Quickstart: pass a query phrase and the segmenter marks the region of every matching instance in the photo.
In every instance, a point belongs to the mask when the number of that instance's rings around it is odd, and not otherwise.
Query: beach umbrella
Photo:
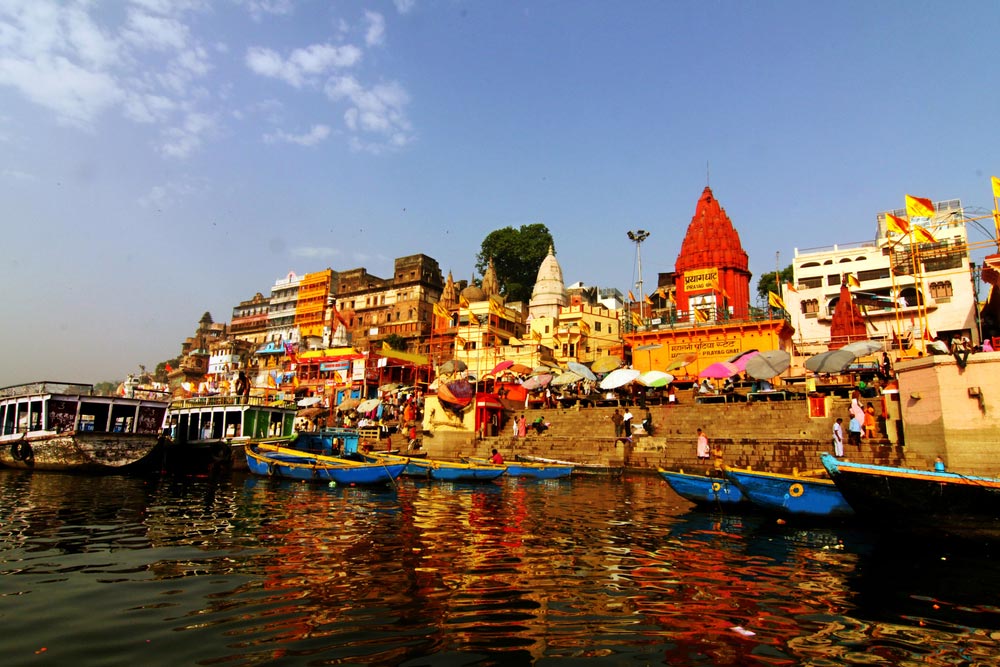
[[[531,370],[531,375],[552,374],[552,370],[550,367],[543,365],[539,365]]]
[[[668,363],[665,369],[667,371],[678,370],[694,362],[697,358],[697,354],[691,353],[674,356]]]
[[[636,379],[641,374],[639,370],[624,368],[620,368],[613,371],[600,381],[600,388],[606,390],[615,389],[630,383]]]
[[[618,369],[621,364],[621,358],[615,355],[610,355],[612,356],[603,357],[592,363],[590,370],[594,373],[606,373]]]
[[[514,362],[509,360],[505,360],[500,362],[491,370],[489,374],[494,375],[509,369],[514,366]]]
[[[656,370],[651,370],[641,374],[635,381],[647,387],[663,387],[673,381],[674,376],[668,373]]]
[[[572,371],[567,371],[554,378],[551,382],[551,386],[563,386],[575,383],[584,379],[583,377]]]
[[[402,384],[391,382],[386,384],[379,386],[379,391],[383,393],[392,392],[402,387]]]
[[[749,350],[734,356],[727,360],[728,363],[733,363],[740,371],[744,371],[749,360],[760,353],[756,350]]]
[[[592,381],[596,381],[596,376],[592,370],[586,366],[577,362],[572,361],[567,363],[568,370],[578,375],[583,379]]]
[[[516,363],[510,366],[508,370],[513,373],[519,375],[526,375],[531,373],[532,369],[522,364]]]
[[[360,402],[357,398],[347,398],[340,403],[337,407],[337,411],[348,411],[356,408],[359,406]]]
[[[717,379],[722,379],[730,377],[739,373],[739,368],[734,364],[727,362],[715,362],[704,369],[699,373],[699,377]]]
[[[884,343],[880,341],[868,340],[863,340],[850,343],[840,348],[842,350],[847,350],[853,353],[857,357],[862,357],[884,350]]]
[[[316,405],[322,401],[322,398],[317,396],[312,396],[301,399],[297,402],[297,406],[305,408]]]
[[[548,385],[553,380],[553,376],[550,374],[542,374],[534,375],[523,382],[521,386],[530,391],[533,390],[542,388]]]
[[[789,368],[790,364],[790,354],[783,350],[769,350],[757,354],[748,360],[745,367],[747,374],[756,379],[769,379],[780,374]]]
[[[377,398],[372,398],[361,402],[357,407],[357,411],[362,413],[366,413],[370,412],[375,409],[381,404],[381,400]]]
[[[460,360],[453,359],[442,363],[438,370],[439,374],[450,374],[467,370],[467,365]]]
[[[848,350],[839,349],[826,352],[816,355],[807,359],[804,365],[807,369],[816,373],[840,373],[851,363],[856,359],[855,354]]]

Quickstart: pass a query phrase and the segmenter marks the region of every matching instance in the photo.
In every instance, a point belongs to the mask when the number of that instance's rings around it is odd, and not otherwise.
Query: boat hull
[[[93,473],[104,473],[128,471],[142,469],[156,470],[161,462],[164,443],[158,434],[72,432],[66,433],[27,436],[0,443],[0,463],[7,467],[23,469],[50,471],[71,471]]]
[[[1000,478],[971,476],[955,473],[862,464],[842,461],[824,453],[821,457],[824,466],[847,501],[864,521],[881,527],[923,534],[955,537],[1000,539]]]
[[[802,476],[726,469],[725,474],[743,493],[751,503],[764,510],[784,515],[835,518],[852,516],[854,512],[832,480],[827,478],[812,478]]]
[[[573,473],[574,469],[572,465],[534,463],[522,462],[505,463],[507,475],[513,477],[521,477],[537,479],[558,479],[570,477]],[[473,463],[486,463],[486,461],[473,458],[468,458],[467,460]]]
[[[713,477],[680,472],[667,471],[663,469],[658,469],[659,474],[665,480],[672,490],[683,498],[699,505],[715,507],[729,507],[750,506],[749,501],[736,485],[724,477]]]
[[[427,459],[410,459],[407,464],[406,471],[413,471],[413,476],[424,476],[434,480],[458,482],[481,482],[494,480],[505,474],[507,467],[502,465],[465,463]]]
[[[624,471],[624,466],[612,466],[590,463],[584,463],[554,459],[530,455],[517,455],[516,460],[520,463],[538,463],[548,465],[572,467],[572,474],[579,475],[593,475],[618,477],[622,475]]]
[[[404,466],[399,464],[370,463],[366,464],[332,461],[324,457],[307,455],[302,453],[285,450],[281,451],[260,451],[252,448],[245,451],[249,471],[256,475],[303,481],[330,482],[343,485],[374,485],[391,483],[399,476]]]

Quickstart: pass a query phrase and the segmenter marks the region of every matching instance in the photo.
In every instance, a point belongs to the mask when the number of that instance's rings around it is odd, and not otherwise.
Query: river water
[[[0,472],[0,652],[4,665],[449,665],[587,664],[608,665],[996,665],[1000,660],[1000,555],[997,548],[902,539],[848,525],[781,525],[772,518],[699,512],[653,477],[455,485],[403,480],[396,489],[371,490],[286,483],[235,474],[218,480],[74,476],[4,470]]]

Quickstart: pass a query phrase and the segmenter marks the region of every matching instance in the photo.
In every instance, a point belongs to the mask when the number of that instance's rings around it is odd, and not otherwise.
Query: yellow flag
[[[448,319],[451,317],[449,311],[445,309],[443,305],[439,303],[435,303],[433,307],[435,315],[441,318]]]
[[[455,336],[454,341],[457,350],[460,346],[463,350],[466,345],[466,340],[459,336]]]
[[[489,312],[494,315],[498,317],[503,317],[505,314],[504,309],[494,300],[491,297],[489,300]]]
[[[385,341],[384,342],[383,340],[381,349],[384,351],[391,350],[391,346]]]
[[[542,337],[541,333],[536,330],[532,330],[531,333],[531,337],[535,340],[540,342],[542,339]]]
[[[898,233],[896,234],[904,235],[909,232],[909,222],[906,220],[897,216],[886,213],[886,228],[887,232]]]
[[[590,325],[586,321],[580,320],[579,324],[578,324],[581,334],[585,335],[589,335],[591,330]]]
[[[705,310],[697,309],[693,311],[697,322],[706,322],[710,319],[708,314]]]
[[[467,298],[461,295],[459,303],[460,307],[467,308],[469,308],[470,304]]]
[[[993,176],[991,178],[993,194],[994,198],[1000,198],[1000,178]]]
[[[930,199],[915,197],[907,194],[905,197],[907,214],[909,218],[919,217],[928,218],[933,218],[935,213],[933,203]]]
[[[785,304],[778,294],[769,291],[768,301],[770,306],[774,308],[787,311],[787,308]]]
[[[634,326],[642,326],[643,323],[639,313],[633,312],[631,314],[632,322]]]
[[[631,302],[635,302],[637,300],[636,299],[632,291],[630,289],[628,292],[629,299]]]
[[[854,287],[860,287],[860,283],[857,277],[853,274],[847,274],[847,282],[849,286]]]
[[[925,228],[919,225],[913,225],[912,230],[914,238],[920,242],[929,243],[935,243],[937,240],[931,232]]]

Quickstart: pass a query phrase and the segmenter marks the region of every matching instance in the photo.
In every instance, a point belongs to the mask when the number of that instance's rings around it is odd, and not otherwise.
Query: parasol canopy
[[[359,399],[353,398],[347,398],[340,403],[337,407],[337,411],[348,411],[357,408],[360,403]]]
[[[651,370],[641,374],[635,381],[647,387],[663,387],[673,381],[674,376],[668,373],[656,370]]]
[[[856,359],[855,354],[848,350],[840,349],[825,352],[814,356],[807,359],[804,365],[807,369],[816,373],[840,373],[851,363]]]
[[[378,388],[381,393],[386,393],[395,391],[403,386],[400,383],[392,382],[382,385]]]
[[[567,371],[554,378],[551,382],[551,386],[565,386],[584,379],[584,378],[573,371]]]
[[[370,412],[375,409],[381,404],[381,400],[377,398],[370,398],[363,401],[357,406],[357,411],[361,413],[366,413]]]
[[[327,413],[326,409],[319,407],[309,407],[297,411],[296,416],[311,420],[312,420]]]
[[[297,406],[304,408],[314,406],[321,402],[322,398],[318,396],[312,396],[301,399],[297,402]]]
[[[734,364],[729,362],[715,362],[704,369],[699,373],[699,377],[717,379],[722,379],[737,375],[740,371],[738,367]]]
[[[450,374],[467,370],[467,365],[462,361],[457,359],[453,359],[442,363],[438,370],[439,374]]]
[[[840,348],[842,350],[847,350],[853,353],[857,357],[866,356],[884,350],[884,345],[883,341],[865,340],[850,343]]]
[[[591,364],[590,370],[594,373],[605,373],[618,369],[621,364],[621,358],[615,355],[612,355],[600,358]]]
[[[780,374],[789,368],[790,364],[790,357],[789,353],[783,350],[767,350],[769,351],[760,352],[747,361],[745,369],[748,375],[756,379],[769,379]]]
[[[495,375],[514,366],[514,362],[509,360],[505,360],[500,362],[491,370],[489,374]]]
[[[609,373],[606,377],[602,379],[599,385],[601,389],[609,390],[618,388],[627,384],[635,380],[641,374],[639,370],[624,368],[620,368]]]
[[[744,371],[749,360],[758,354],[758,350],[754,349],[737,354],[726,360],[729,363],[733,363],[740,371]]]
[[[508,370],[513,373],[519,375],[526,375],[531,373],[532,369],[522,364],[516,363],[510,366]]]
[[[521,386],[528,390],[533,390],[543,388],[553,381],[553,375],[546,373],[542,374],[534,375],[523,382]]]
[[[674,356],[668,363],[665,369],[667,371],[677,370],[686,366],[694,362],[697,358],[697,354],[690,353]]]
[[[567,363],[568,370],[587,380],[596,381],[596,376],[592,370],[586,366],[580,363],[571,361]]]

